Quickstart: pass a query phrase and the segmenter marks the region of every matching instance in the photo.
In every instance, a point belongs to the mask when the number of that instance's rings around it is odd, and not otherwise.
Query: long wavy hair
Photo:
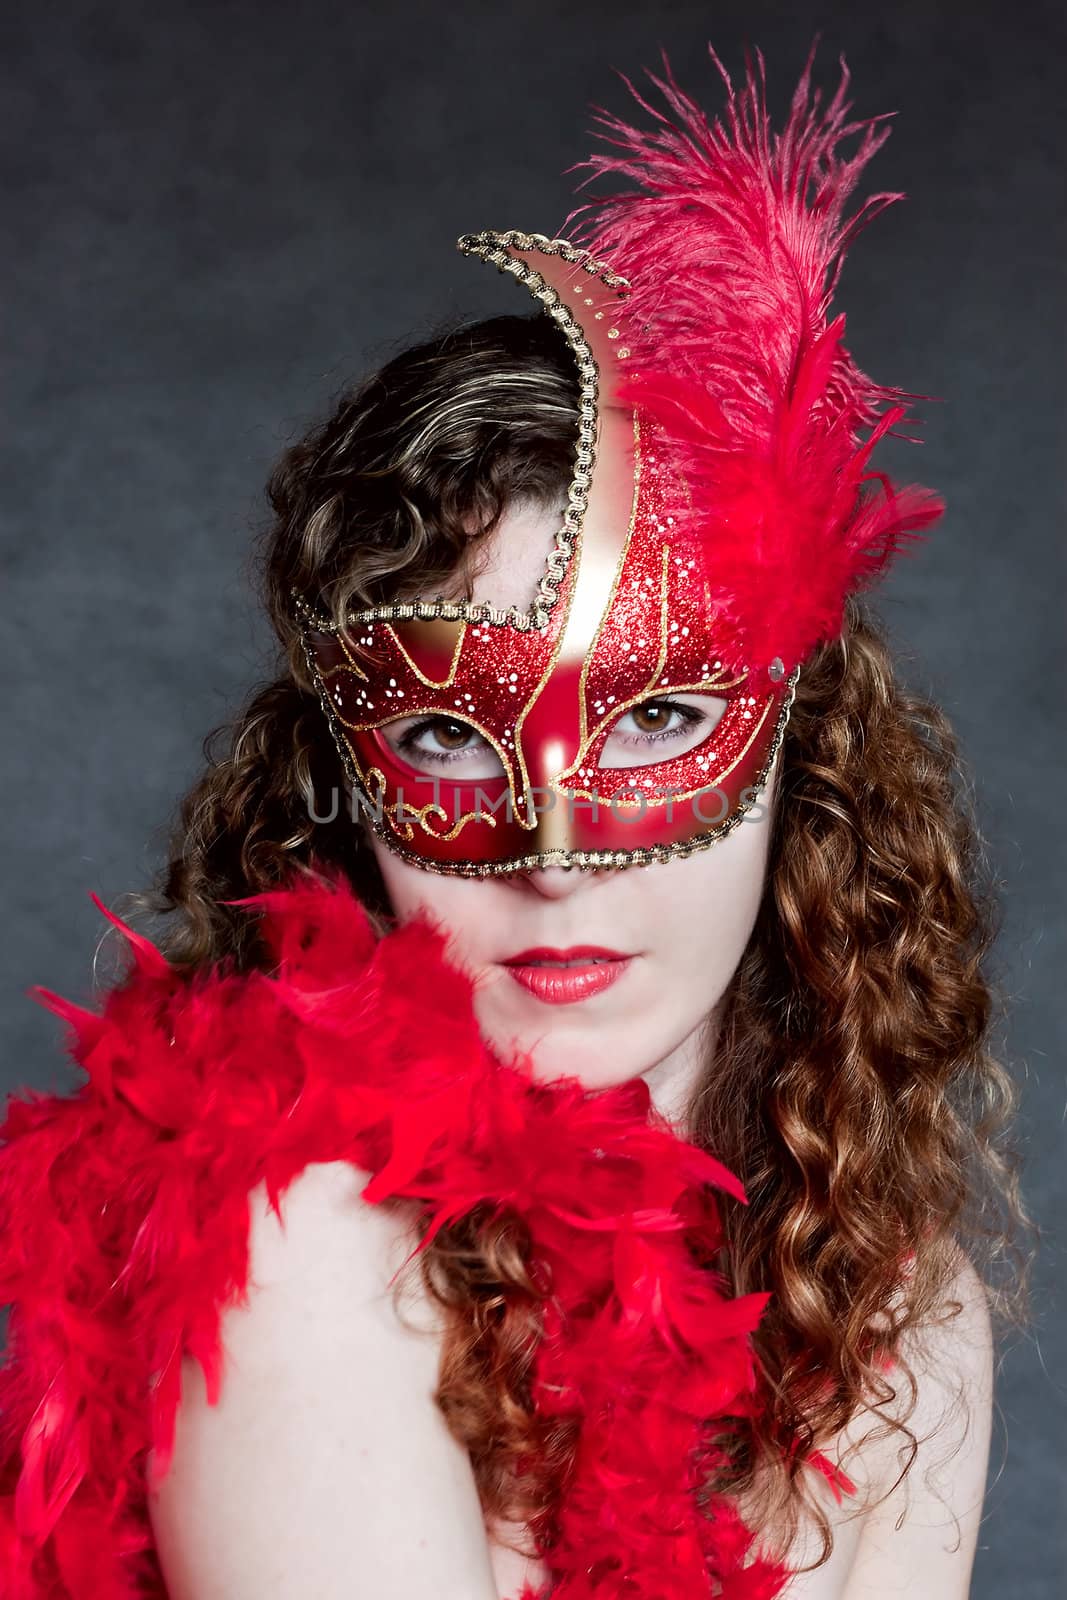
[[[723,1488],[759,1498],[760,1522],[791,1542],[803,1503],[822,1535],[821,1562],[833,1547],[830,1524],[799,1463],[864,1409],[882,1429],[896,1429],[913,1458],[917,1441],[907,1422],[916,1388],[904,1357],[885,1367],[905,1332],[939,1315],[961,1249],[978,1270],[999,1318],[1023,1321],[1028,1256],[1018,1240],[1032,1228],[1019,1199],[1015,1159],[1006,1141],[1014,1105],[1013,1081],[987,1045],[1002,1000],[988,968],[999,906],[955,739],[943,712],[898,683],[881,625],[853,598],[840,633],[804,663],[785,739],[767,880],[756,926],[725,998],[718,1038],[688,1111],[688,1134],[734,1168],[750,1197],[745,1209],[724,1199],[730,1271],[738,1291],[774,1291],[755,1343],[766,1410],[760,1420],[739,1419]],[[366,382],[341,394],[328,417],[285,451],[268,479],[269,515],[254,546],[254,579],[280,644],[279,671],[204,741],[205,771],[179,805],[165,864],[148,891],[123,897],[122,915],[148,918],[170,961],[187,970],[227,957],[241,971],[266,963],[254,919],[222,902],[281,884],[295,871],[340,865],[381,932],[392,913],[373,855],[346,811],[320,822],[312,800],[345,783],[289,608],[291,584],[333,613],[419,592],[469,597],[481,545],[514,502],[562,503],[572,472],[578,396],[572,359],[547,317],[503,316],[451,330],[397,356]],[[530,1351],[540,1309],[521,1218],[476,1211],[439,1234],[417,1264],[445,1317],[437,1405],[470,1455],[485,1514],[518,1525],[536,1513],[546,1526],[565,1488],[576,1439],[567,1432],[541,1436],[528,1394]],[[518,1470],[536,1442],[539,1477]]]

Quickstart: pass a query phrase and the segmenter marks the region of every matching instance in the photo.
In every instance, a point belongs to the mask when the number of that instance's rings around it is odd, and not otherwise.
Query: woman
[[[15,1308],[5,1378],[0,1567],[14,1595],[162,1595],[178,1600],[328,1594],[859,1596],[967,1594],[980,1512],[991,1419],[991,1331],[976,1218],[1001,1202],[994,1257],[1020,1210],[998,1141],[1012,1091],[985,1047],[992,1003],[981,965],[993,930],[945,716],[896,684],[885,638],[856,597],[940,504],[869,474],[868,450],[906,408],[856,369],[826,313],[846,244],[880,202],[845,220],[843,204],[884,133],[847,123],[843,84],[824,113],[810,99],[808,61],[783,135],[769,142],[761,67],[712,128],[668,79],[659,85],[677,119],[649,136],[609,123],[619,155],[594,161],[644,185],[604,204],[583,243],[484,233],[460,244],[514,276],[544,309],[467,326],[394,359],[287,453],[271,478],[264,597],[287,658],[186,801],[160,894],[132,902],[175,913],[159,948],[125,928],[137,961],[99,1018],[52,997],[91,1081],[76,1101],[13,1102],[4,1131],[5,1297]],[[416,1241],[423,1245],[403,1317],[385,1294]],[[848,163],[836,148],[858,126],[865,138]]]

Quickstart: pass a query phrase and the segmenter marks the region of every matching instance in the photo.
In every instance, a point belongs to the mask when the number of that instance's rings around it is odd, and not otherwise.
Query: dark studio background
[[[572,202],[567,166],[587,154],[590,102],[631,110],[613,66],[636,76],[666,46],[682,84],[717,111],[720,83],[703,51],[709,37],[737,78],[746,37],[764,50],[779,119],[818,28],[817,80],[832,94],[842,50],[853,73],[854,115],[898,111],[893,136],[868,169],[863,189],[907,192],[854,246],[839,289],[853,355],[876,379],[942,400],[920,405],[925,445],[890,444],[881,463],[945,493],[949,514],[880,592],[908,679],[944,704],[964,741],[1005,904],[998,968],[1013,1005],[1004,1048],[1022,1082],[1026,1196],[1047,1233],[1037,1271],[1035,1328],[1003,1353],[990,1485],[973,1592],[980,1600],[1052,1600],[1065,1583],[1067,1369],[1063,1314],[1065,1087],[1062,777],[1063,649],[1064,23],[1055,5],[894,4],[618,3],[311,5],[307,4],[19,5],[3,13],[4,205],[3,648],[6,867],[0,1084],[70,1085],[59,1023],[25,996],[34,982],[86,1000],[104,921],[89,900],[143,887],[161,852],[166,821],[201,765],[200,739],[273,670],[269,636],[249,600],[244,561],[271,462],[344,383],[450,316],[530,308],[516,287],[453,249],[457,234],[487,226],[557,232]]]

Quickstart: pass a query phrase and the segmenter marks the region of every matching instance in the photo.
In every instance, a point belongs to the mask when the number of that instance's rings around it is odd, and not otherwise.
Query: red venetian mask
[[[522,235],[484,234],[463,245],[512,273],[544,303],[575,351],[582,383],[577,468],[565,519],[531,610],[417,599],[353,612],[339,628],[297,598],[308,659],[350,780],[371,826],[397,853],[431,870],[479,876],[547,865],[622,866],[666,860],[720,840],[757,802],[784,733],[797,676],[776,659],[757,675],[730,666],[716,643],[716,611],[697,550],[680,537],[674,514],[684,490],[670,473],[652,421],[613,400],[615,374],[629,352],[619,325],[621,280],[567,243]]]

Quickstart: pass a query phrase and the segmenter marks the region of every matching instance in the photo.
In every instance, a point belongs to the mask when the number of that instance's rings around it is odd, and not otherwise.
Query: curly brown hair
[[[961,1248],[980,1271],[993,1307],[1006,1320],[1024,1319],[1027,1254],[1017,1240],[1031,1226],[1019,1199],[1015,1159],[1005,1140],[1015,1103],[1012,1079],[987,1046],[999,999],[987,966],[998,920],[996,896],[956,741],[943,712],[896,681],[885,631],[854,597],[839,633],[804,663],[784,743],[766,887],[757,923],[726,997],[715,1050],[689,1107],[688,1134],[738,1173],[751,1200],[745,1209],[725,1201],[730,1273],[738,1291],[773,1291],[756,1343],[766,1414],[736,1422],[725,1489],[759,1490],[791,1539],[804,1503],[831,1551],[830,1524],[799,1471],[802,1457],[865,1408],[916,1449],[906,1414],[888,1407],[914,1381],[900,1351],[901,1334],[938,1314]],[[341,866],[381,932],[390,925],[390,905],[373,857],[343,806],[332,820],[317,821],[314,797],[345,786],[290,608],[291,585],[333,614],[418,592],[468,596],[479,547],[514,502],[563,503],[573,468],[577,388],[572,358],[547,317],[497,317],[449,331],[392,359],[282,455],[268,482],[271,515],[255,548],[256,583],[281,645],[280,672],[205,741],[206,770],[180,805],[166,862],[150,891],[123,897],[123,915],[163,917],[155,935],[171,961],[187,971],[227,957],[240,971],[265,963],[254,919],[222,902],[282,884],[294,871]],[[436,1400],[455,1436],[468,1448],[486,1516],[550,1529],[577,1443],[566,1427],[542,1431],[527,1390],[540,1301],[521,1218],[474,1212],[437,1236],[418,1266],[447,1324]]]

